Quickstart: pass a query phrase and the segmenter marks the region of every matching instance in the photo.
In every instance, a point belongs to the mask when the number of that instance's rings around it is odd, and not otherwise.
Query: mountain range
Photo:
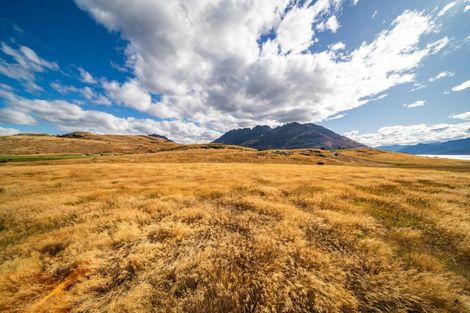
[[[379,149],[397,152],[400,152],[414,154],[423,154],[446,155],[470,155],[470,138],[465,139],[461,139],[444,142],[423,144],[411,145],[400,145],[382,146],[378,147]]]
[[[344,136],[342,136],[330,130],[318,125],[312,123],[302,124],[296,122],[273,128],[266,126],[257,126],[253,128],[247,128],[231,130],[212,142],[233,145],[238,145],[253,148],[260,150],[275,149],[291,149],[314,148],[336,149],[341,148],[364,148],[365,146]]]

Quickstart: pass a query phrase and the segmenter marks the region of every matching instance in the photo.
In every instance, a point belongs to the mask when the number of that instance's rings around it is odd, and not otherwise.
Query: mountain
[[[406,145],[385,145],[387,146],[382,146],[376,147],[379,149],[389,151],[395,152],[399,152],[403,149],[410,146]]]
[[[401,152],[413,154],[423,154],[446,155],[470,155],[470,137],[465,139],[461,139],[438,143],[422,144],[403,146],[398,150],[394,150],[390,149],[390,147],[394,148],[396,146],[386,146],[378,147],[379,149],[391,151]]]
[[[340,135],[330,130],[318,125],[312,123],[302,124],[296,122],[273,128],[266,126],[257,126],[251,129],[247,128],[232,130],[226,133],[212,143],[219,143],[244,146],[261,150],[274,149],[289,149],[312,148],[325,148],[329,149],[342,148],[362,148],[366,146]]]

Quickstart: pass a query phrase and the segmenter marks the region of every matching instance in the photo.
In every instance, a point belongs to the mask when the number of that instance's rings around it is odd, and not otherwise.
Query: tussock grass
[[[200,163],[211,154],[217,161],[224,154],[216,150],[203,153],[198,150],[165,152],[166,163],[147,163],[156,156],[126,156],[114,163],[118,158],[100,158],[98,163],[88,160],[69,160],[35,166],[31,164],[8,164],[0,167],[0,311],[5,312],[468,312],[470,308],[470,220],[469,201],[470,175],[466,172],[402,169],[390,167],[236,163]],[[170,157],[183,158],[182,153],[201,158],[198,163],[170,163]],[[295,150],[291,155],[267,152],[270,158],[297,158]],[[225,157],[234,159],[234,154],[258,152],[235,151]]]

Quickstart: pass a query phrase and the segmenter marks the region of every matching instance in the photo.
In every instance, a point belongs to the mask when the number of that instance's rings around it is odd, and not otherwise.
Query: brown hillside
[[[143,153],[154,152],[179,146],[178,144],[155,137],[140,135],[100,135],[84,132],[76,132],[61,136],[38,136],[26,134],[22,135],[8,136],[0,137],[0,154],[5,155],[19,155],[42,154],[58,153],[83,154],[116,153]]]

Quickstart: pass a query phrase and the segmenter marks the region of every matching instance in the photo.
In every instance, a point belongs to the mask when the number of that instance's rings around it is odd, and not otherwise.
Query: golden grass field
[[[335,152],[317,150],[261,151],[233,147],[183,146],[172,150],[154,153],[34,162],[8,162],[0,165],[0,312],[470,312],[470,162],[451,160],[437,160],[371,150],[347,150]]]

